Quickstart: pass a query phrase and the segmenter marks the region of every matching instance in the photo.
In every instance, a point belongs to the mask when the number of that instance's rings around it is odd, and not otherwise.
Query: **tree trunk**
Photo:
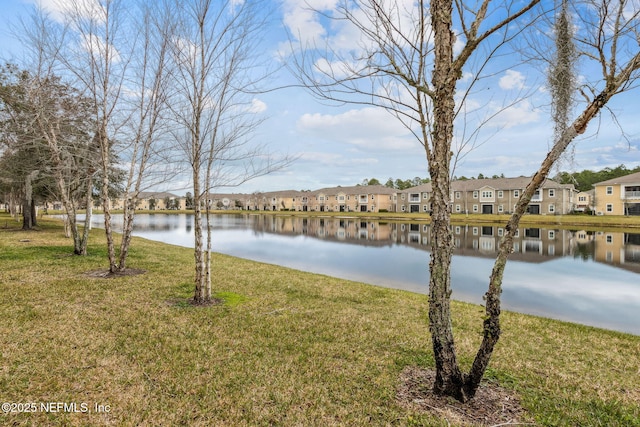
[[[118,270],[122,271],[126,270],[126,262],[128,255],[129,248],[132,237],[133,227],[134,224],[135,208],[138,198],[137,196],[138,192],[137,191],[133,197],[129,197],[125,200],[123,216],[123,232],[119,255]]]
[[[34,226],[36,222],[35,215],[35,211],[33,197],[33,181],[40,171],[36,170],[29,173],[25,178],[25,188],[23,201],[22,205],[23,225],[22,230],[31,230]]]
[[[455,93],[456,75],[452,72],[454,36],[451,30],[452,5],[450,1],[442,0],[431,1],[431,17],[434,34],[435,55],[434,70],[432,80],[434,88],[434,127],[432,133],[433,148],[428,159],[433,191],[432,236],[429,288],[429,320],[436,367],[436,379],[434,385],[434,392],[439,395],[449,395],[463,402],[468,400],[464,386],[465,380],[457,361],[450,311],[451,279],[450,269],[453,251],[453,243],[450,227],[450,178],[451,144],[453,136],[453,122],[455,111]]]
[[[195,265],[195,283],[194,302],[197,304],[203,304],[209,301],[206,297],[206,287],[205,260],[203,247],[202,212],[202,198],[198,172],[200,167],[197,163],[193,170],[194,188],[194,223],[195,245],[194,249]],[[206,196],[204,202],[207,203]]]
[[[80,251],[79,255],[86,255],[87,253],[88,240],[89,232],[91,228],[91,224],[93,205],[92,191],[93,185],[92,180],[88,179],[86,191],[86,208],[85,223],[83,231],[82,240]]]
[[[110,143],[108,139],[106,122],[102,122],[98,137],[100,138],[102,182],[101,183],[101,194],[104,217],[104,226],[107,243],[107,248],[110,274],[117,272],[117,267],[112,227],[111,226],[111,216],[110,207],[111,203],[109,195],[109,176],[111,160],[111,156]]]
[[[508,257],[512,250],[513,237],[518,228],[520,220],[526,211],[528,205],[535,192],[544,182],[547,178],[551,169],[570,144],[579,134],[584,132],[590,120],[594,118],[619,88],[614,85],[608,87],[593,100],[579,117],[568,127],[564,130],[549,152],[536,173],[525,189],[518,202],[514,211],[505,228],[506,232],[499,245],[499,249],[490,278],[489,288],[485,296],[486,303],[485,310],[486,314],[483,326],[483,340],[474,360],[468,378],[468,389],[472,398],[474,395],[487,368],[494,348],[498,341],[501,332],[499,318],[501,310],[500,305],[500,298],[502,290],[502,280]]]

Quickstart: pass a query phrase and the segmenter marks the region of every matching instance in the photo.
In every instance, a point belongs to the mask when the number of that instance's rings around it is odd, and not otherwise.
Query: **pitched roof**
[[[593,184],[593,186],[623,184],[640,184],[640,172],[634,173],[619,177],[608,180]]]
[[[152,198],[159,199],[163,199],[168,197],[171,198],[180,198],[180,196],[178,196],[172,193],[166,192],[140,192],[138,196],[139,199],[148,199]]]
[[[451,191],[469,191],[478,190],[484,187],[490,187],[497,190],[510,190],[519,189],[523,190],[529,183],[531,181],[531,177],[519,176],[521,177],[507,178],[493,178],[481,179],[463,180],[465,181],[457,180],[451,182]],[[548,178],[543,183],[540,188],[575,188],[574,184],[561,184]]]
[[[330,187],[324,188],[317,190],[312,191],[312,194],[317,194],[336,195],[340,193],[349,194],[394,194],[398,192],[398,190],[382,185],[359,185],[355,186],[348,186],[344,187],[340,186],[336,187]]]

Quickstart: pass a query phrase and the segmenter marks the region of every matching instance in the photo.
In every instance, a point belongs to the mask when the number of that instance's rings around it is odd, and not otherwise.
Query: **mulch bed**
[[[472,400],[466,403],[462,403],[453,398],[434,395],[432,391],[432,386],[435,380],[435,371],[414,367],[406,367],[401,374],[397,396],[398,400],[403,407],[420,412],[428,412],[445,420],[451,425],[462,426],[490,426],[533,425],[526,415],[526,411],[521,407],[519,399],[514,392],[491,382],[483,382]]]

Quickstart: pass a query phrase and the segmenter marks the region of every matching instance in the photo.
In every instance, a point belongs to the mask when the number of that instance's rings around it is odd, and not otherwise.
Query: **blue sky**
[[[300,88],[290,88],[258,96],[267,118],[255,138],[270,145],[272,152],[285,152],[297,157],[296,161],[285,169],[255,180],[229,191],[251,192],[290,189],[314,189],[327,186],[354,185],[366,178],[376,177],[383,182],[390,177],[403,179],[428,176],[426,158],[423,149],[389,113],[372,107],[352,106],[333,107],[320,102]],[[482,82],[483,86],[474,101],[488,108],[522,89],[535,94],[530,99],[507,110],[486,130],[484,143],[467,154],[457,166],[455,176],[469,176],[503,174],[508,177],[533,174],[548,150],[552,129],[544,94],[544,77],[535,69],[502,67],[500,72]],[[614,98],[608,107],[616,114],[618,122],[626,134],[625,138],[606,112],[591,124],[587,132],[574,146],[571,156],[559,167],[563,170],[597,170],[622,164],[632,167],[640,165],[640,122],[638,118],[640,89]],[[285,26],[303,38],[327,40],[344,49],[353,48],[354,34],[348,27],[327,27],[307,11],[298,0],[273,0],[278,12],[269,37],[274,56],[287,44]],[[2,17],[0,21],[0,59],[20,58],[21,44],[9,35],[8,29],[26,15],[33,2],[26,0],[2,0]],[[312,4],[330,13],[336,0],[311,0]],[[293,79],[284,69],[278,78],[280,84],[293,83]],[[54,0],[42,1],[46,7],[53,7]],[[174,187],[184,187],[184,182]]]

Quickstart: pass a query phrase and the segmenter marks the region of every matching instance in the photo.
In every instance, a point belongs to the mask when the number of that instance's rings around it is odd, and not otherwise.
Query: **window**
[[[478,210],[478,205],[473,205],[473,212],[476,212],[477,214]]]
[[[498,228],[497,231],[498,236],[501,237],[504,235],[504,229],[502,228]]]
[[[423,205],[423,210],[424,212],[428,212],[428,205]]]
[[[606,189],[606,194],[608,195],[612,195],[613,193],[613,187],[609,186],[607,186]]]
[[[461,207],[458,203],[455,207],[455,211],[458,213],[461,212]]]
[[[606,204],[606,211],[609,212],[613,212],[613,205],[611,204]]]
[[[579,196],[578,200],[581,202],[585,202],[586,201],[586,197],[584,196]]]
[[[478,197],[478,191],[476,190],[474,191],[473,192],[473,198],[477,199]]]
[[[461,197],[461,192],[457,191],[455,193],[455,197],[456,199],[460,199]]]
[[[499,205],[498,207],[498,211],[499,213],[503,213],[504,209],[503,210],[503,205]]]
[[[516,198],[520,197],[519,196],[519,190],[514,190],[513,192],[513,196]]]
[[[477,236],[479,231],[478,227],[473,227],[472,230],[473,235],[476,236]]]
[[[503,198],[504,195],[502,190],[498,191],[498,198]]]
[[[460,226],[456,226],[455,229],[455,234],[460,234],[461,230],[461,227]]]
[[[428,192],[427,194],[426,192],[422,194],[423,199],[425,199],[425,201],[428,197]]]
[[[609,234],[607,234],[606,237],[606,243],[611,244],[613,243],[613,236]]]
[[[553,189],[549,189],[548,192],[549,197],[555,197],[555,190]]]
[[[484,190],[483,192],[482,190],[482,198],[486,199],[487,198],[493,198],[493,191],[488,190]]]
[[[555,208],[554,204],[550,204],[548,207],[548,209],[549,213],[553,213],[555,212]]]
[[[551,239],[555,239],[555,231],[553,230],[549,230],[548,233],[548,238]]]

